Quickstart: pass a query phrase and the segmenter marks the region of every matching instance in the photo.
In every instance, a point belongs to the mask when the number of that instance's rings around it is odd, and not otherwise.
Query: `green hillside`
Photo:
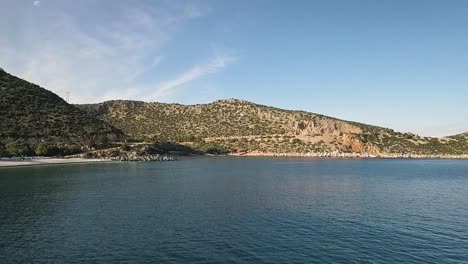
[[[464,133],[456,135],[449,137],[450,138],[462,140],[464,140],[468,141],[468,132],[466,133]]]
[[[110,101],[98,104],[80,105],[78,107],[97,117],[110,123],[119,128],[131,137],[151,141],[164,139],[171,140],[192,146],[209,147],[216,147],[238,153],[260,152],[265,153],[308,153],[315,152],[366,153],[375,155],[408,153],[426,155],[458,155],[468,153],[468,147],[465,141],[458,138],[429,138],[407,133],[399,133],[389,129],[353,122],[338,119],[308,112],[287,110],[261,105],[237,99],[227,99],[207,104],[189,105],[154,103],[148,103],[136,101]]]
[[[67,103],[57,95],[45,89],[9,74],[0,69],[0,152],[5,150],[7,145],[19,139],[18,144],[26,142],[29,145],[31,153],[40,143],[53,145],[56,147],[71,147],[75,148],[90,147],[97,144],[103,144],[119,140],[123,137],[123,133],[119,130],[108,124],[87,114],[74,106]]]
[[[235,99],[220,100],[207,104],[190,105],[155,103],[148,103],[136,101],[110,101],[98,104],[70,105],[54,93],[0,70],[0,155],[11,154],[19,155],[32,154],[69,154],[96,148],[102,148],[125,138],[153,142],[173,141],[189,147],[195,151],[214,153],[297,153],[360,153],[378,156],[407,154],[430,155],[468,155],[468,133],[445,138],[430,138],[407,133],[401,133],[385,128],[348,121],[313,113],[275,108]]]

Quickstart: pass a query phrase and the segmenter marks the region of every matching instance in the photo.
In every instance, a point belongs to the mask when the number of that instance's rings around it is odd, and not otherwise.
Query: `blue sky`
[[[9,72],[36,83],[62,96],[70,90],[72,103],[98,102],[111,99],[128,99],[192,104],[209,102],[222,98],[240,98],[259,103],[290,109],[299,109],[392,128],[399,131],[435,136],[443,136],[468,131],[468,1],[371,0],[365,1],[311,1],[169,1],[19,0],[0,0],[0,66]]]

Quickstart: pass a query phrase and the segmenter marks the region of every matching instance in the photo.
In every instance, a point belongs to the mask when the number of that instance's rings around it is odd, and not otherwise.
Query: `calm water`
[[[325,160],[240,158],[196,158],[172,163],[129,163],[55,166],[0,169],[0,263],[266,263],[468,263],[468,161],[388,160]]]

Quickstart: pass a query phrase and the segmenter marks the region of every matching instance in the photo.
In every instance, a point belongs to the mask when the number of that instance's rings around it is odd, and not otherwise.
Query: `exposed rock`
[[[92,159],[99,159],[115,161],[177,161],[177,159],[173,156],[165,154],[151,153],[150,146],[146,145],[141,146],[132,146],[129,150],[125,150],[121,147],[117,148],[107,149],[94,151],[81,154],[75,155],[76,157]]]
[[[360,133],[363,131],[359,127],[352,125],[346,123],[341,121],[326,119],[315,119],[308,121],[301,121],[297,123],[296,128],[296,135],[304,135],[311,136],[331,134],[356,133]]]

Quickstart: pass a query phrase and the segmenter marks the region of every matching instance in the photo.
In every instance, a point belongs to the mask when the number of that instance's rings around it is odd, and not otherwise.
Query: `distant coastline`
[[[300,157],[323,158],[362,158],[385,159],[445,159],[468,160],[468,155],[435,155],[407,154],[386,154],[374,155],[367,153],[347,153],[331,152],[309,153],[283,153],[261,152],[247,152],[243,153],[231,153],[227,156],[264,157]]]
[[[229,154],[237,156],[265,156],[343,158],[414,158],[437,159],[468,159],[468,132],[441,138],[435,138],[400,132],[391,129],[304,111],[283,109],[238,99],[224,99],[204,104],[188,105],[122,100],[116,100],[93,104],[71,105],[55,94],[34,84],[0,70],[0,157],[26,157],[37,156],[114,160],[115,161],[164,161],[173,160],[172,154],[198,155],[203,154]],[[29,164],[21,161],[20,165]]]
[[[236,157],[281,157],[302,158],[337,159],[341,158],[350,159],[430,159],[453,160],[468,160],[468,155],[425,155],[401,154],[381,155],[377,156],[365,153],[272,153],[251,152],[247,153],[231,153],[223,155],[202,154],[197,156],[210,156],[215,157],[219,156]],[[130,160],[120,160],[105,158],[97,159],[93,158],[27,158],[24,160],[19,159],[5,160],[0,160],[0,168],[24,167],[29,166],[59,165],[74,164],[105,163],[116,162],[134,162]],[[149,162],[153,160],[145,160]]]

